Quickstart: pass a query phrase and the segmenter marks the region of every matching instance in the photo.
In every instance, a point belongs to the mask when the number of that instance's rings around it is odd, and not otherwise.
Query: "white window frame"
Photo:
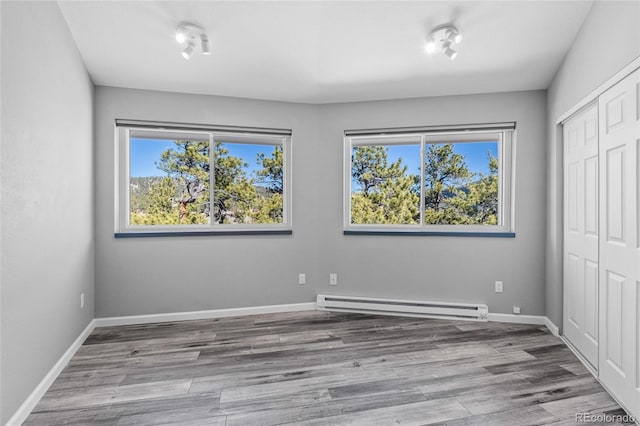
[[[253,133],[249,130],[240,131],[214,130],[205,130],[198,128],[167,128],[160,126],[156,128],[119,125],[115,130],[115,230],[115,237],[191,235],[285,233],[292,233],[292,206],[291,175],[292,171],[291,152],[291,136],[284,134]],[[211,169],[210,184],[210,200],[214,199],[215,182],[212,171],[215,160],[213,147],[216,142],[239,143],[258,145],[283,146],[283,222],[274,224],[218,224],[212,220],[210,224],[156,225],[134,225],[130,223],[130,141],[132,133],[140,134],[144,133],[146,137],[155,137],[171,140],[170,136],[174,136],[178,139],[189,139],[193,136],[197,136],[196,140],[208,139],[210,146],[209,152]]]
[[[515,185],[515,127],[513,128],[467,130],[431,130],[420,132],[396,132],[376,134],[349,135],[347,131],[344,140],[344,220],[343,229],[346,234],[368,233],[379,234],[405,234],[448,236],[488,236],[515,237],[514,207],[515,203],[514,191]],[[424,164],[427,145],[445,143],[472,143],[498,140],[499,188],[498,201],[498,225],[444,225],[424,224],[425,200]],[[351,191],[352,151],[354,147],[360,146],[401,145],[420,145],[420,224],[351,224]]]

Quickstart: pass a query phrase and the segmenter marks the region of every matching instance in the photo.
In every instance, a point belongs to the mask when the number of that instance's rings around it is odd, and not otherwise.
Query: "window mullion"
[[[214,214],[214,208],[215,180],[215,140],[214,133],[210,133],[209,136],[209,159],[210,163],[209,172],[209,199],[209,217],[210,223],[208,224],[212,227],[216,225]]]
[[[124,129],[124,143],[120,145],[121,150],[118,154],[118,161],[125,165],[124,172],[121,176],[121,179],[119,183],[120,187],[119,190],[123,192],[123,196],[119,197],[124,207],[121,207],[117,213],[120,218],[120,225],[130,226],[130,189],[131,185],[130,178],[130,164],[129,160],[130,156],[130,129]]]
[[[420,157],[421,157],[420,168],[420,226],[425,226],[425,149],[425,138],[424,134],[421,138]]]
[[[498,207],[497,211],[498,215],[498,225],[504,225],[504,215],[505,211],[504,198],[504,182],[505,176],[504,169],[505,171],[504,164],[505,159],[504,150],[505,145],[504,140],[504,134],[505,133],[501,132],[499,137],[498,144]]]

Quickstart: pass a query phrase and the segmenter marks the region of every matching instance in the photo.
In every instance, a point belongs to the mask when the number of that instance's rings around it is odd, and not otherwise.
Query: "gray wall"
[[[93,87],[69,31],[55,2],[1,2],[2,72],[1,164],[2,198],[0,255],[2,259],[1,336],[2,409],[0,423],[5,423],[93,318],[94,264],[93,221]],[[86,293],[86,307],[80,310],[79,294]]]
[[[324,166],[316,160],[320,151],[317,106],[229,98],[98,87],[96,91],[96,237],[96,317],[174,312],[290,303],[314,300],[314,288],[318,267],[318,237],[324,231],[317,226],[318,212],[321,208],[316,192],[322,180]],[[295,136],[293,144],[293,215],[294,235],[169,237],[159,238],[114,239],[114,122],[116,118],[264,127],[291,128]],[[298,273],[306,273],[308,285],[298,285]]]
[[[99,87],[96,91],[96,195],[96,317],[158,313],[313,301],[318,292],[444,300],[487,302],[492,312],[510,312],[513,305],[520,305],[524,314],[544,315],[545,139],[545,96],[544,91],[315,106],[240,99]],[[294,233],[290,236],[226,236],[114,239],[114,118],[293,128],[293,197]],[[517,239],[448,237],[371,237],[342,235],[342,209],[343,131],[350,128],[490,122],[518,121],[516,204]],[[493,291],[493,281],[505,281],[505,294],[496,295]],[[329,272],[338,272],[339,286],[328,286]],[[300,271],[307,273],[307,286],[297,285],[297,275]]]
[[[596,1],[548,90],[547,107],[548,174],[546,257],[546,315],[558,326],[562,326],[562,164],[562,146],[557,134],[556,120],[561,116],[633,60],[640,55],[640,1]]]
[[[324,231],[322,235],[320,292],[430,300],[481,302],[488,303],[490,312],[511,313],[513,305],[521,306],[523,314],[544,315],[544,242],[545,122],[545,92],[537,91],[466,96],[456,96],[329,105],[321,107],[321,146],[318,159],[324,166],[324,179],[319,191],[324,213],[318,217],[319,224]],[[342,236],[342,168],[343,130],[350,129],[385,127],[499,122],[517,121],[515,208],[516,238],[431,237],[411,236]],[[327,285],[328,272],[338,272],[339,284],[336,288]],[[495,280],[504,280],[504,293],[496,294],[493,289]]]

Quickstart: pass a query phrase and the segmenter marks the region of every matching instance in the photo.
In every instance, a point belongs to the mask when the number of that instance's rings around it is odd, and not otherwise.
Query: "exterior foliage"
[[[401,159],[389,164],[387,150],[384,146],[365,146],[353,148],[352,156],[352,179],[361,190],[351,193],[351,222],[358,224],[418,224],[420,219],[419,204],[419,190],[416,194],[414,187],[416,179],[415,175],[407,174],[407,167],[402,165]]]
[[[424,169],[424,224],[445,225],[498,225],[498,176],[499,168],[497,159],[489,152],[487,156],[489,173],[471,173],[464,156],[454,151],[453,144],[431,144],[426,147]],[[391,164],[388,159],[388,148],[384,146],[353,147],[352,161],[351,224],[420,224],[420,174],[409,174],[400,157]]]
[[[257,155],[256,164],[263,167],[255,172],[255,176],[248,176],[245,170],[248,164],[244,159],[231,155],[223,142],[214,143],[213,192],[213,200],[211,200],[210,142],[188,141],[176,140],[173,147],[165,150],[156,164],[157,169],[166,175],[162,177],[130,178],[130,224],[135,225],[162,225],[207,224],[212,222],[221,224],[252,223],[283,223],[283,180],[282,147],[276,147],[272,156]]]

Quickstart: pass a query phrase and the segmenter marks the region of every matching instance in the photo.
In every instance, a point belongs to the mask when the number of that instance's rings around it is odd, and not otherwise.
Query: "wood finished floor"
[[[625,414],[560,340],[539,326],[407,318],[309,311],[305,312],[143,325],[98,328],[93,332],[30,415],[24,425],[94,424],[99,425],[273,425],[277,424],[334,425],[351,424],[368,425],[531,425],[536,424],[575,425],[575,413]]]

